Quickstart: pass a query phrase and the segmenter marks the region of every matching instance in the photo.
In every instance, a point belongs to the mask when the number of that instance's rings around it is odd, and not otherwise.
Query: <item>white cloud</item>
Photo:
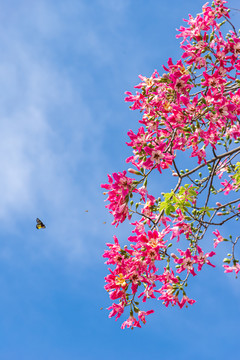
[[[46,45],[38,44],[39,36],[36,37],[36,44],[28,44],[28,39],[19,25],[19,21],[14,19],[13,23],[1,37],[0,42],[4,50],[0,60],[0,165],[1,169],[0,184],[0,220],[13,223],[9,231],[14,231],[14,223],[23,219],[40,216],[38,212],[47,214],[57,224],[54,243],[61,242],[72,243],[72,248],[81,248],[75,235],[75,241],[71,241],[67,238],[60,240],[59,235],[66,235],[67,226],[69,235],[76,231],[76,227],[69,229],[68,219],[72,217],[78,204],[73,202],[74,197],[80,199],[80,194],[75,195],[78,190],[77,183],[81,184],[81,178],[72,178],[71,173],[75,167],[75,161],[79,165],[79,161],[84,158],[82,140],[88,124],[81,124],[81,118],[85,117],[85,122],[91,120],[87,106],[82,103],[74,107],[74,87],[71,80],[51,57],[43,51],[43,56],[39,58],[39,53]],[[58,222],[59,215],[64,215],[64,222]],[[82,198],[86,200],[87,194],[82,194]],[[66,113],[72,107],[72,113]]]
[[[124,7],[120,6],[117,9],[100,4],[106,13],[106,23],[102,18],[96,27],[88,14],[91,8],[86,6],[84,2],[60,2],[58,7],[54,2],[41,1],[36,3],[25,1],[20,6],[17,2],[15,11],[5,5],[3,11],[5,18],[0,24],[0,46],[2,50],[0,58],[0,164],[1,168],[0,187],[0,222],[11,223],[10,231],[19,231],[18,223],[39,217],[47,223],[47,234],[49,242],[43,242],[41,252],[46,254],[59,251],[73,258],[94,251],[94,245],[87,240],[89,236],[99,242],[99,228],[107,215],[101,195],[100,178],[104,172],[105,156],[101,149],[106,111],[110,120],[115,109],[107,109],[108,102],[102,103],[103,94],[98,98],[95,75],[99,70],[98,65],[95,69],[93,64],[110,65],[114,68],[113,60],[116,55],[111,47],[111,41],[106,42],[104,37],[107,28],[116,30],[111,14],[124,16]],[[82,56],[86,56],[93,62],[87,67],[83,67]],[[86,102],[86,91],[93,97],[95,101]],[[90,210],[86,217],[85,209]],[[99,79],[105,74],[100,72]],[[103,24],[106,29],[102,31]]]

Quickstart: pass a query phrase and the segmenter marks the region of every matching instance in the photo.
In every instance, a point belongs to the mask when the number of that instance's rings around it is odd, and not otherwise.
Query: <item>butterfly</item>
[[[47,227],[43,224],[43,223],[39,218],[36,218],[37,225],[36,226],[37,229],[43,229]]]

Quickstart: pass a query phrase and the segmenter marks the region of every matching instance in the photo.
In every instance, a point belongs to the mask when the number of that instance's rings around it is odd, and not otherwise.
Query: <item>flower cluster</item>
[[[118,224],[123,222],[126,218],[126,217],[130,218],[129,215],[128,206],[129,194],[131,194],[133,190],[133,180],[126,176],[126,171],[123,171],[123,173],[114,173],[112,178],[109,174],[108,177],[109,184],[104,184],[100,186],[108,190],[108,196],[107,200],[111,203],[105,206],[110,209],[110,213],[114,216],[114,220],[113,224]],[[115,182],[112,182],[114,178]]]
[[[113,224],[117,226],[127,219],[132,220],[133,235],[128,237],[131,246],[122,246],[115,236],[113,244],[107,244],[108,248],[103,255],[109,267],[105,288],[113,302],[109,316],[119,318],[129,307],[131,315],[121,326],[130,328],[139,327],[146,322],[146,318],[153,310],[142,311],[139,307],[139,301],[145,304],[148,299],[162,300],[163,304],[182,307],[195,302],[186,295],[186,287],[191,278],[195,277],[205,264],[215,267],[208,259],[216,254],[213,250],[205,253],[199,245],[211,225],[219,226],[232,219],[238,219],[240,208],[240,199],[233,196],[240,189],[240,162],[235,162],[240,151],[240,147],[235,146],[240,140],[240,78],[240,39],[230,20],[229,11],[224,0],[214,0],[212,6],[207,3],[195,18],[190,15],[186,27],[181,26],[177,38],[181,38],[182,58],[175,63],[169,59],[161,76],[156,69],[150,78],[141,75],[136,94],[126,92],[126,101],[132,103],[131,110],[139,110],[142,114],[138,131],[128,131],[129,140],[127,144],[132,150],[132,155],[125,160],[133,166],[127,171],[137,178],[130,178],[125,171],[108,175],[108,183],[101,186],[106,190],[108,204],[107,207],[114,218]],[[175,187],[169,192],[162,193],[158,198],[149,193],[148,182],[155,169],[160,177],[164,173],[172,176],[176,180]],[[211,245],[216,248],[218,244],[224,241],[231,243],[232,251],[224,261],[225,272],[240,272],[240,266],[234,252],[239,238],[224,239],[217,228],[213,233],[216,237]],[[182,169],[183,154],[191,163],[191,169]],[[233,28],[224,36],[221,28],[226,22]],[[229,201],[222,204],[222,198],[227,195],[232,196]],[[218,196],[220,201],[212,200]]]

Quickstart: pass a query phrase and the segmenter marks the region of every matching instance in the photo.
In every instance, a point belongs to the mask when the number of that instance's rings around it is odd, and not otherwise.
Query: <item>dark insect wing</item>
[[[40,227],[41,222],[39,218],[36,218],[36,222],[37,222],[36,228],[39,229]]]

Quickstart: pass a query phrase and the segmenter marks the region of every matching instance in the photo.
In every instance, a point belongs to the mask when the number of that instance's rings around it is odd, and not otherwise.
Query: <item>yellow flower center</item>
[[[123,287],[127,284],[126,283],[122,273],[121,273],[117,275],[115,279],[116,286],[117,285],[119,285]]]

